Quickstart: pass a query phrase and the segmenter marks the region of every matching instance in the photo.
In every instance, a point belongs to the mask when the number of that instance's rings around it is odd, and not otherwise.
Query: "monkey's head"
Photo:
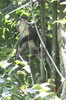
[[[27,20],[23,19],[24,18],[19,18],[19,21],[17,23],[17,30],[21,33],[22,33],[26,26],[27,24],[28,26],[28,24]]]

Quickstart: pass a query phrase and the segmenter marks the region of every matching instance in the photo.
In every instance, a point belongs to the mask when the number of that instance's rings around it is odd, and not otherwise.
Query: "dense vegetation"
[[[65,29],[66,23],[66,17],[65,13],[66,11],[65,4],[66,6],[66,1],[64,0],[0,0],[0,100],[66,100],[66,56],[66,37],[65,32],[66,34],[66,27]],[[38,35],[39,35],[41,43],[40,49],[40,53],[36,56],[37,57],[31,58],[31,54],[29,52],[29,47],[26,47],[26,49],[20,57],[21,58],[17,58],[16,56],[18,47],[17,43],[19,39],[19,33],[16,27],[17,22],[19,18],[20,17],[26,18],[28,22],[29,22],[35,26]]]

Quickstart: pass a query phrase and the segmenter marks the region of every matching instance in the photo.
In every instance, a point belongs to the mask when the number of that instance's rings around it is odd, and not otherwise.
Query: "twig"
[[[28,4],[23,5],[20,7],[19,7],[16,9],[6,14],[9,15],[13,13],[16,11],[21,9],[22,8],[27,7],[25,6],[29,5],[30,2],[26,3]]]

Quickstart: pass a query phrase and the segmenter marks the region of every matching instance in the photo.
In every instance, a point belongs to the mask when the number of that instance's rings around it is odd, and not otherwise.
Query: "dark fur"
[[[30,34],[22,38],[22,40],[20,42],[20,48],[22,44],[30,40],[33,40],[37,48],[39,46],[40,42],[39,38],[35,29],[36,28],[34,28],[31,26],[28,27],[28,28],[30,32]]]

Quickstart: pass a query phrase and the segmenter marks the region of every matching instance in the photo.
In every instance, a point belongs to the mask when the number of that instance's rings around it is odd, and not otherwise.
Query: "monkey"
[[[39,53],[40,44],[40,40],[36,31],[35,27],[28,23],[27,20],[23,19],[25,18],[20,18],[18,22],[17,23],[17,28],[20,34],[18,46],[18,51],[17,55],[23,54],[21,53],[26,49],[27,45],[29,46],[30,54],[35,55],[33,54],[37,54],[38,51]]]

